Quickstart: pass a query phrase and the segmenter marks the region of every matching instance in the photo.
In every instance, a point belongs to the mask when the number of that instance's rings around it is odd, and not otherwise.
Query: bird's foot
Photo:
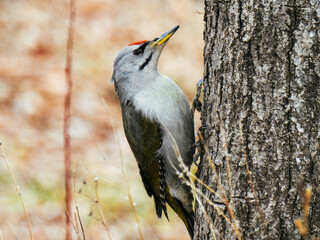
[[[196,94],[193,99],[192,106],[192,111],[193,115],[196,109],[197,111],[200,112],[201,112],[202,104],[199,99],[201,94],[203,83],[203,79],[200,79],[198,83],[197,84],[197,90]]]
[[[197,141],[193,144],[193,148],[197,151],[196,152],[193,156],[193,163],[197,166],[199,166],[200,163],[205,153],[206,153],[203,136],[204,136],[204,131],[209,129],[211,128],[207,125],[202,125],[198,130],[197,134],[198,136],[198,141]],[[199,159],[200,156],[200,161]]]

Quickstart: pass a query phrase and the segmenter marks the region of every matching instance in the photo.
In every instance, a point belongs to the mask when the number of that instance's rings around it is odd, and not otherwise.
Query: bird
[[[193,194],[187,173],[193,161],[194,150],[193,145],[195,141],[193,116],[187,99],[183,92],[174,81],[158,72],[158,61],[164,47],[173,34],[177,31],[179,25],[151,40],[144,40],[130,44],[122,49],[114,61],[112,78],[121,108],[124,131],[128,142],[137,162],[142,181],[148,196],[154,199],[156,213],[159,219],[164,214],[168,220],[167,203],[181,219],[185,225],[191,238],[193,237],[194,227]]]

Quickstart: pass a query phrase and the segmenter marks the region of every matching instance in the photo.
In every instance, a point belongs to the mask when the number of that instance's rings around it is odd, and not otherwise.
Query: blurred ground
[[[76,0],[77,14],[75,29],[73,71],[74,86],[73,91],[71,132],[73,149],[72,158],[76,162],[75,180],[78,203],[87,239],[107,239],[106,232],[99,218],[96,205],[93,201],[94,187],[94,179],[99,176],[99,189],[100,201],[113,239],[139,239],[133,212],[127,199],[127,188],[121,170],[121,161],[127,175],[130,189],[137,208],[144,239],[189,239],[186,231],[181,221],[170,211],[170,223],[165,219],[157,220],[152,199],[148,198],[140,179],[135,161],[123,134],[119,105],[113,87],[110,83],[113,61],[121,48],[135,41],[153,38],[174,26],[179,24],[180,28],[165,48],[159,62],[159,71],[175,80],[191,101],[196,89],[195,85],[202,76],[202,47],[203,15],[199,12],[203,11],[202,1],[162,0]],[[17,178],[30,217],[35,239],[64,239],[64,210],[57,194],[63,199],[64,180],[63,171],[63,105],[65,89],[65,63],[68,15],[68,1],[36,0],[0,0],[0,142]],[[0,163],[0,229],[4,239],[29,239],[27,224],[19,199],[2,157]]]

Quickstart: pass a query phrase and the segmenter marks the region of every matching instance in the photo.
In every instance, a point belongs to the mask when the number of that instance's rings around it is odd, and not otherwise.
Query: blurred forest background
[[[199,0],[186,1],[180,0],[76,0],[76,16],[74,37],[72,118],[70,131],[72,139],[72,160],[76,163],[75,180],[77,200],[87,239],[108,239],[94,202],[94,179],[99,177],[99,198],[112,239],[139,239],[136,221],[127,196],[127,187],[123,177],[121,162],[126,173],[131,193],[137,210],[144,239],[190,239],[180,219],[170,211],[170,223],[165,218],[158,220],[155,213],[153,200],[148,197],[141,182],[136,163],[127,143],[123,131],[119,105],[113,86],[110,82],[114,58],[123,47],[134,41],[152,39],[179,24],[180,28],[164,49],[159,64],[159,71],[175,80],[185,93],[191,102],[196,90],[195,84],[202,78],[203,68],[203,3]],[[35,239],[64,239],[64,208],[58,197],[64,198],[63,129],[63,109],[65,89],[65,67],[69,0],[0,0],[0,137],[1,147],[13,169],[28,211]],[[3,158],[0,157],[0,229],[3,239],[29,239],[28,226],[19,198]]]

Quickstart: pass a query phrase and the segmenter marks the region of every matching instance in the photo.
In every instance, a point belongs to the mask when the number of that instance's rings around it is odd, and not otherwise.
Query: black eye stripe
[[[143,53],[146,47],[149,43],[149,41],[144,43],[139,47],[142,51]]]

